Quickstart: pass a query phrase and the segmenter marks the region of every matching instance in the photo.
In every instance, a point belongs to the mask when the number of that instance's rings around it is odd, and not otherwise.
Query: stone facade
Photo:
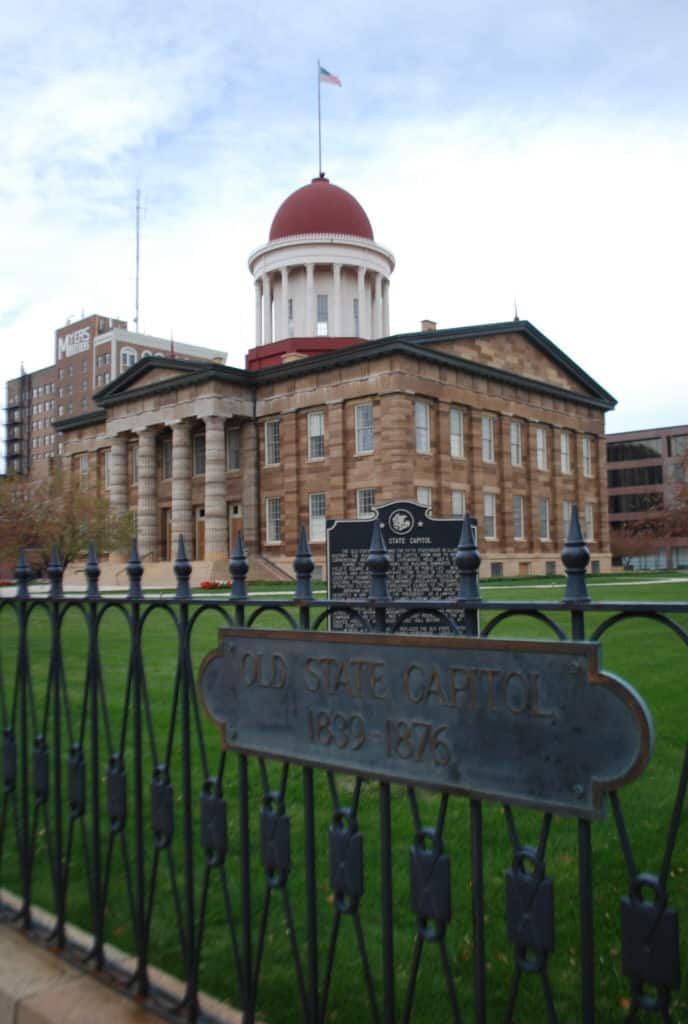
[[[326,564],[325,518],[353,518],[371,505],[398,499],[426,500],[439,517],[466,509],[478,519],[483,573],[538,575],[561,569],[559,557],[572,504],[576,502],[596,569],[609,569],[604,414],[615,401],[526,321],[384,338],[255,371],[144,358],[99,395],[99,411],[61,423],[66,461],[74,472],[83,472],[86,460],[116,506],[137,510],[140,552],[160,561],[174,559],[177,537],[183,534],[190,558],[211,560],[224,576],[232,542],[241,528],[249,551],[290,570],[301,522],[307,526],[316,564]]]

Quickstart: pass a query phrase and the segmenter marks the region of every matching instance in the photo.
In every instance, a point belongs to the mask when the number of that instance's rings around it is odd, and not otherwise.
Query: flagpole
[[[321,92],[320,69],[320,62],[318,58],[317,67],[318,97],[318,169],[319,177],[322,177],[322,158],[321,135]]]

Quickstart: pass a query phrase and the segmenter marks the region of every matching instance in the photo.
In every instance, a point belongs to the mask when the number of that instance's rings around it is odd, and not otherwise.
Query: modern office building
[[[183,535],[190,556],[218,576],[226,576],[228,553],[241,528],[255,573],[262,576],[272,568],[291,569],[300,523],[306,524],[316,564],[324,565],[326,519],[369,515],[376,504],[399,498],[415,498],[441,517],[470,511],[478,520],[484,574],[548,574],[561,569],[559,558],[574,503],[578,504],[595,571],[609,569],[604,413],[616,404],[611,396],[527,320],[439,330],[427,320],[419,332],[389,336],[390,281],[394,256],[375,240],[369,218],[353,196],[321,177],[290,195],[275,214],[267,241],[248,259],[255,290],[256,331],[244,370],[206,361],[171,359],[151,343],[151,354],[123,368],[121,350],[98,346],[123,372],[98,388],[98,373],[107,369],[96,357],[88,372],[96,389],[92,405],[52,410],[51,432],[61,432],[65,464],[79,485],[106,489],[116,510],[136,510],[140,554],[149,561],[174,559],[176,537]],[[69,358],[77,362],[85,357],[77,349]]]
[[[685,484],[688,453],[688,424],[607,435],[608,487],[609,524],[612,534],[635,531],[637,536],[629,551],[615,560],[628,566],[639,569],[688,568],[688,531],[681,533],[652,529],[666,521],[666,514],[676,497],[678,488]]]
[[[54,458],[62,453],[62,439],[54,424],[56,420],[83,415],[98,408],[92,395],[144,356],[204,359],[225,361],[227,353],[129,331],[125,321],[92,315],[58,328],[55,333],[53,363],[39,370],[25,373],[7,383],[6,397],[6,472],[37,476],[47,474]]]

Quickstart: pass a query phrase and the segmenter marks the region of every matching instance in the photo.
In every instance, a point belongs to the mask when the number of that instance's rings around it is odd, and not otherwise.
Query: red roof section
[[[280,206],[271,225],[269,237],[270,241],[294,235],[311,234],[343,234],[361,237],[373,240],[374,236],[370,222],[364,210],[355,198],[343,189],[331,184],[323,175],[292,193]]]

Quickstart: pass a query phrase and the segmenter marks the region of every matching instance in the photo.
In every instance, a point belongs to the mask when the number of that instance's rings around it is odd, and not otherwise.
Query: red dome
[[[282,203],[273,220],[269,236],[270,241],[294,235],[311,234],[341,234],[357,236],[373,240],[373,231],[367,215],[356,199],[348,192],[332,184],[324,177],[319,177],[293,193]]]

